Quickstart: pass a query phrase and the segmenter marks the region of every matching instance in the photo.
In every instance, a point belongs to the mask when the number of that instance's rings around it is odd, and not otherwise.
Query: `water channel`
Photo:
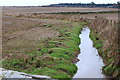
[[[90,32],[90,29],[88,27],[84,27],[86,28],[83,28],[81,34],[79,36],[81,40],[81,44],[79,45],[80,49],[80,54],[78,55],[78,59],[81,60],[77,62],[76,65],[78,67],[78,71],[77,72],[74,76],[73,78],[105,78],[104,74],[102,74],[102,68],[104,65],[104,64],[101,57],[99,55],[97,49],[93,47],[93,42],[90,38],[89,36]]]

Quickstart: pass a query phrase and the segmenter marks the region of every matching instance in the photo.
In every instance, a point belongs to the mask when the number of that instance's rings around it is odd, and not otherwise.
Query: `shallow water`
[[[81,44],[79,45],[80,49],[80,53],[81,52],[78,56],[78,58],[80,61],[76,63],[77,68],[78,66],[78,70],[77,72],[74,76],[73,78],[105,78],[104,74],[102,74],[102,68],[104,65],[104,64],[101,58],[98,54],[98,53],[97,49],[93,47],[93,43],[91,39],[89,37],[90,32],[89,28],[86,27],[85,29],[84,27],[80,35],[79,36],[81,40]]]

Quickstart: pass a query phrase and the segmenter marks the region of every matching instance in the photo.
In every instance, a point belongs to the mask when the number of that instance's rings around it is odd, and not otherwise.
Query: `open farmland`
[[[3,46],[2,47],[2,51],[3,67],[7,69],[20,71],[32,74],[44,75],[49,76],[53,78],[72,78],[76,72],[77,68],[75,64],[78,61],[76,57],[79,53],[79,47],[80,41],[79,36],[80,32],[85,25],[86,25],[90,28],[92,32],[91,32],[90,36],[94,43],[94,46],[97,48],[100,55],[103,59],[106,65],[103,69],[104,73],[111,77],[120,77],[119,68],[119,56],[117,52],[118,46],[117,40],[118,40],[117,30],[118,14],[117,12],[113,13],[118,10],[115,8],[78,8],[56,7],[3,7],[2,21],[2,42]],[[77,14],[72,13],[72,12],[87,12],[85,14],[81,14],[77,13]],[[55,13],[60,13],[58,12],[66,12],[63,14],[57,14]],[[109,13],[110,12],[104,13],[105,12],[104,11],[114,11]],[[88,12],[99,12],[95,13],[90,13]],[[70,14],[67,12],[71,12]],[[99,13],[102,12],[103,10],[103,13]],[[108,71],[111,70],[113,71]]]
[[[114,8],[75,8],[69,7],[71,8],[65,7],[4,7],[2,8],[3,10],[3,15],[4,13],[7,14],[11,14],[11,15],[15,14],[19,14],[34,13],[46,13],[61,12],[94,12],[109,11],[118,11],[118,9]]]

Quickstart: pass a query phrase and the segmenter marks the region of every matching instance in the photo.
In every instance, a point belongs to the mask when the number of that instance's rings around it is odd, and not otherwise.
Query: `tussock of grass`
[[[53,53],[49,55],[52,56],[60,58],[69,59],[70,59],[69,55],[61,53]]]
[[[75,71],[76,73],[77,67],[74,65],[76,64],[68,64],[70,65],[64,64],[60,64],[56,66],[55,67],[55,68],[66,72],[70,75],[74,75]]]
[[[62,71],[58,71],[54,69],[51,69],[46,67],[42,69],[37,69],[33,71],[32,70],[32,74],[36,74],[36,73],[40,75],[44,75],[49,76],[56,78],[70,78],[70,76],[69,75]]]

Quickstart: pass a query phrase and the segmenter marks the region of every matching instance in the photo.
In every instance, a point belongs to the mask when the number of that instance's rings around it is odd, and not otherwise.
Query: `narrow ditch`
[[[78,67],[78,71],[77,72],[74,76],[73,78],[105,78],[105,76],[106,75],[102,74],[102,68],[104,65],[102,58],[99,56],[97,49],[93,47],[93,42],[90,38],[89,36],[90,32],[90,29],[88,27],[84,27],[86,28],[83,28],[81,34],[79,36],[81,40],[81,44],[79,45],[80,49],[80,54],[78,55],[78,59],[81,60],[77,62],[76,65]]]

